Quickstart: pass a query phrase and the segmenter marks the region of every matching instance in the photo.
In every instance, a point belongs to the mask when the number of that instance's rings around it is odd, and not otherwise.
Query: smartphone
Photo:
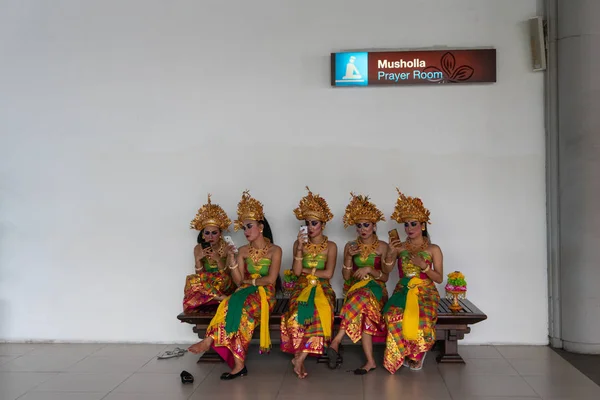
[[[306,236],[306,238],[305,242],[309,241],[308,240],[308,227],[306,226],[301,226],[300,229],[300,233],[301,231],[302,235]]]
[[[393,229],[388,232],[388,233],[390,240],[390,241],[395,240],[399,240],[399,235],[397,229]]]
[[[203,250],[204,249],[210,248],[210,246],[211,246],[209,242],[201,242],[201,246]]]
[[[234,252],[237,253],[238,253],[238,250],[231,236],[224,236],[223,239],[228,245],[232,245],[234,248]]]

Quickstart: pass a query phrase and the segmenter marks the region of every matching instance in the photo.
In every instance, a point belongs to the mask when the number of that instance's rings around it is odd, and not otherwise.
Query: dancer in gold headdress
[[[344,262],[343,269],[345,301],[340,314],[341,320],[340,329],[327,351],[330,368],[335,368],[341,341],[345,334],[355,343],[362,338],[362,346],[367,361],[361,368],[357,368],[354,373],[362,376],[377,367],[373,355],[373,335],[383,339],[385,326],[381,314],[381,310],[387,299],[387,291],[385,283],[388,279],[388,274],[381,269],[381,260],[387,255],[388,247],[386,243],[379,240],[376,234],[376,223],[385,220],[381,211],[365,196],[352,194],[352,199],[347,207],[343,220],[345,228],[355,224],[358,235],[357,240],[347,243],[344,250]]]
[[[192,312],[200,306],[213,301],[221,301],[236,290],[226,264],[228,254],[233,255],[233,248],[225,243],[222,238],[222,233],[231,225],[231,221],[223,209],[219,205],[211,203],[211,195],[209,194],[207,203],[199,209],[194,219],[190,222],[190,227],[199,231],[198,242],[194,249],[195,267],[195,274],[187,275],[184,293],[183,310],[186,314]]]
[[[398,190],[399,196],[391,219],[404,224],[407,239],[403,243],[397,238],[391,238],[387,256],[384,260],[384,270],[389,273],[393,268],[394,262],[397,258],[400,279],[394,291],[383,311],[387,328],[386,349],[384,355],[384,366],[393,375],[402,365],[416,371],[421,369],[426,355],[435,342],[435,327],[437,320],[437,310],[440,297],[434,282],[441,283],[443,279],[443,257],[441,249],[429,240],[427,229],[430,213],[419,198],[406,197]]]
[[[188,348],[193,353],[205,352],[212,346],[219,353],[232,369],[231,372],[222,374],[221,379],[228,380],[247,375],[248,371],[245,365],[245,357],[255,329],[260,324],[260,353],[269,352],[271,345],[269,331],[269,315],[275,304],[275,286],[279,273],[282,252],[279,246],[274,245],[271,230],[264,216],[262,203],[251,197],[248,191],[245,191],[238,205],[238,217],[234,224],[235,230],[242,229],[249,243],[239,249],[237,261],[233,261],[230,267],[234,281],[239,287],[233,294],[222,301],[207,330],[205,340]]]
[[[290,297],[289,310],[283,317],[281,321],[281,350],[294,355],[293,363],[295,372],[300,379],[307,377],[304,362],[308,354],[319,355],[323,354],[330,341],[335,303],[335,294],[328,280],[334,275],[337,253],[337,245],[322,234],[326,224],[333,216],[326,201],[318,195],[314,195],[307,186],[308,195],[302,198],[298,206],[294,211],[297,219],[305,222],[307,229],[307,234],[300,232],[293,246],[294,259],[293,264],[293,271],[299,278]]]

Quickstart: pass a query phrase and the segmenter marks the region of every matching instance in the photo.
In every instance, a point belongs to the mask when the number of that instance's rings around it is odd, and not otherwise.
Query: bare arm
[[[387,254],[384,258],[382,255],[382,268],[385,272],[389,274],[393,269],[396,261],[400,252],[404,250],[404,246],[399,239],[395,239],[390,241],[388,248]]]
[[[436,245],[432,245],[431,251],[433,264],[433,268],[431,268],[425,272],[430,279],[435,282],[439,284],[443,283],[443,255],[441,249]]]
[[[194,247],[194,251],[195,267],[196,273],[200,272],[203,269],[203,265],[202,260],[205,256],[204,251],[201,246],[199,244]]]
[[[373,277],[375,279],[379,280],[383,282],[387,282],[389,278],[389,272],[391,271],[386,271],[384,270],[385,266],[386,265],[382,264],[382,269],[381,271],[377,271],[373,269],[370,273]],[[389,249],[387,244],[381,240],[380,244],[381,256],[381,261],[386,260],[386,257]]]
[[[352,269],[352,256],[350,253],[350,242],[345,245],[344,252],[344,259],[342,272],[343,278],[344,280],[348,280],[351,278],[353,270]]]
[[[240,286],[243,280],[244,272],[243,274],[244,262],[244,258],[243,254],[245,253],[245,245],[239,250],[236,261],[234,265],[230,266],[232,279],[237,286]]]
[[[292,267],[293,271],[296,276],[300,276],[302,274],[303,270],[302,263],[302,259],[303,253],[301,247],[299,250],[299,242],[297,239],[294,243],[293,249],[293,253],[294,257]]]

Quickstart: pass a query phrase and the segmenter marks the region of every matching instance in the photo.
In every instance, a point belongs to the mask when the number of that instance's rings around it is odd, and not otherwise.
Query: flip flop
[[[369,370],[363,369],[365,368],[360,368],[356,369],[353,371],[355,375],[365,375],[370,372],[377,369],[374,367]]]
[[[182,371],[180,375],[181,376],[181,380],[183,384],[192,383],[194,382],[194,378],[190,373],[186,371]]]
[[[166,359],[176,357],[180,357],[184,355],[187,351],[187,349],[182,349],[177,347],[172,351],[166,351],[156,357],[159,359]]]

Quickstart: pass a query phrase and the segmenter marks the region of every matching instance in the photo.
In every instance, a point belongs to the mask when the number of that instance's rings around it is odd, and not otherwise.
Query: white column
[[[558,138],[559,182],[561,332],[564,349],[574,352],[600,354],[600,0],[558,0]]]

